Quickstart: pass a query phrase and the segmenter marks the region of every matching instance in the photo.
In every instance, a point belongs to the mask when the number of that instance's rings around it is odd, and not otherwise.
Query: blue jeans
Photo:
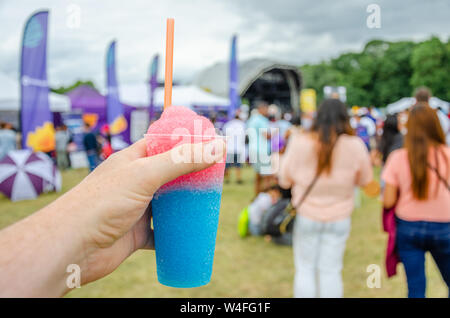
[[[89,165],[89,168],[91,172],[95,169],[99,162],[97,161],[99,161],[97,153],[94,151],[87,151],[87,157]]]
[[[400,259],[404,266],[406,274],[408,287],[408,298],[424,298],[426,286],[425,267],[425,253],[429,250],[448,288],[450,284],[450,222],[431,222],[421,221],[413,222],[407,221],[397,218],[397,228],[396,245]]]

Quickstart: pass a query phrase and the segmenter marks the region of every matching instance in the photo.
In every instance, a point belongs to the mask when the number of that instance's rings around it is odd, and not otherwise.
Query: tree
[[[400,42],[390,42],[388,47],[379,63],[378,74],[374,87],[374,98],[376,105],[386,105],[403,97],[411,95],[411,89],[410,80],[413,71],[410,62],[411,56],[415,46],[414,42],[406,41],[402,41]]]
[[[96,88],[95,87],[94,83],[90,80],[84,81],[78,80],[78,81],[71,85],[66,87],[62,86],[58,88],[55,88],[51,89],[51,91],[59,94],[65,94],[70,91],[79,86],[84,85],[88,85],[94,88]]]
[[[319,103],[323,98],[323,87],[327,85],[334,86],[345,86],[347,90],[347,105],[372,106],[383,107],[403,97],[411,96],[413,90],[419,86],[426,86],[430,88],[435,96],[450,101],[450,91],[448,87],[450,80],[450,39],[442,43],[439,38],[433,37],[423,42],[417,43],[410,41],[391,42],[382,40],[373,40],[367,43],[361,52],[355,52],[345,53],[335,58],[315,64],[307,64],[300,67],[303,76],[304,88],[313,88],[317,91]]]
[[[434,96],[444,99],[450,100],[450,93],[448,89],[448,86],[450,82],[450,60],[449,45],[441,42],[439,38],[433,36],[432,38],[419,44],[413,51],[411,58],[411,65],[413,69],[413,73],[410,82],[413,88],[420,86],[425,86],[431,89]]]
[[[316,90],[317,94],[317,101],[320,102],[323,98],[323,87],[327,85],[335,86],[342,82],[342,74],[331,66],[330,63],[323,62],[318,64],[312,65],[308,64],[304,65],[300,68],[302,75],[304,88],[312,88]]]

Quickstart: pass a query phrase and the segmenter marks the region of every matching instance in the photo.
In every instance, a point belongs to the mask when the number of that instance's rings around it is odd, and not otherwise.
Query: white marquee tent
[[[0,111],[18,111],[20,107],[20,86],[18,81],[11,78],[4,74],[0,73]],[[53,112],[65,112],[71,110],[71,106],[70,99],[66,96],[50,92],[49,96],[50,110]]]
[[[386,109],[388,114],[392,114],[401,112],[409,108],[416,103],[416,99],[413,97],[405,97],[395,102],[388,105],[387,105]],[[450,104],[447,102],[440,99],[436,97],[431,97],[429,103],[432,108],[436,108],[440,107],[444,112],[448,113],[450,109]]]
[[[185,106],[191,108],[195,106],[198,107],[226,107],[230,105],[230,103],[228,99],[209,93],[194,85],[189,85],[185,86],[173,86],[172,91],[172,104]],[[144,83],[135,84],[120,85],[119,92],[121,102],[128,105],[132,105],[138,107],[147,107],[149,104],[150,96],[149,98],[150,90],[149,85]],[[155,91],[154,103],[156,107],[162,107],[164,103],[164,87],[158,87]]]

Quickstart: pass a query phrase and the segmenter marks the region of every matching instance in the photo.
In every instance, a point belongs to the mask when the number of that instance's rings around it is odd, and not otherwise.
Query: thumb
[[[152,195],[160,187],[166,183],[180,176],[205,169],[219,162],[223,162],[226,151],[226,147],[225,142],[221,139],[217,139],[207,143],[185,144],[176,147],[164,153],[149,157],[139,159],[135,161],[136,177],[141,179],[139,183],[145,185],[145,189],[148,195]]]

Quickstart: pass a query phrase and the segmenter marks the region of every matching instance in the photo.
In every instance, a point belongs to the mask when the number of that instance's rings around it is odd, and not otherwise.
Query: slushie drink
[[[152,207],[158,282],[166,286],[183,288],[196,287],[208,284],[211,278],[221,199],[225,162],[224,160],[204,170],[182,176],[162,186],[155,194],[152,200]],[[168,151],[174,147],[183,143],[207,143],[221,136],[216,136],[213,124],[207,119],[182,106],[169,106],[162,114],[160,119],[156,121],[149,127],[146,137],[148,155],[151,156]]]

